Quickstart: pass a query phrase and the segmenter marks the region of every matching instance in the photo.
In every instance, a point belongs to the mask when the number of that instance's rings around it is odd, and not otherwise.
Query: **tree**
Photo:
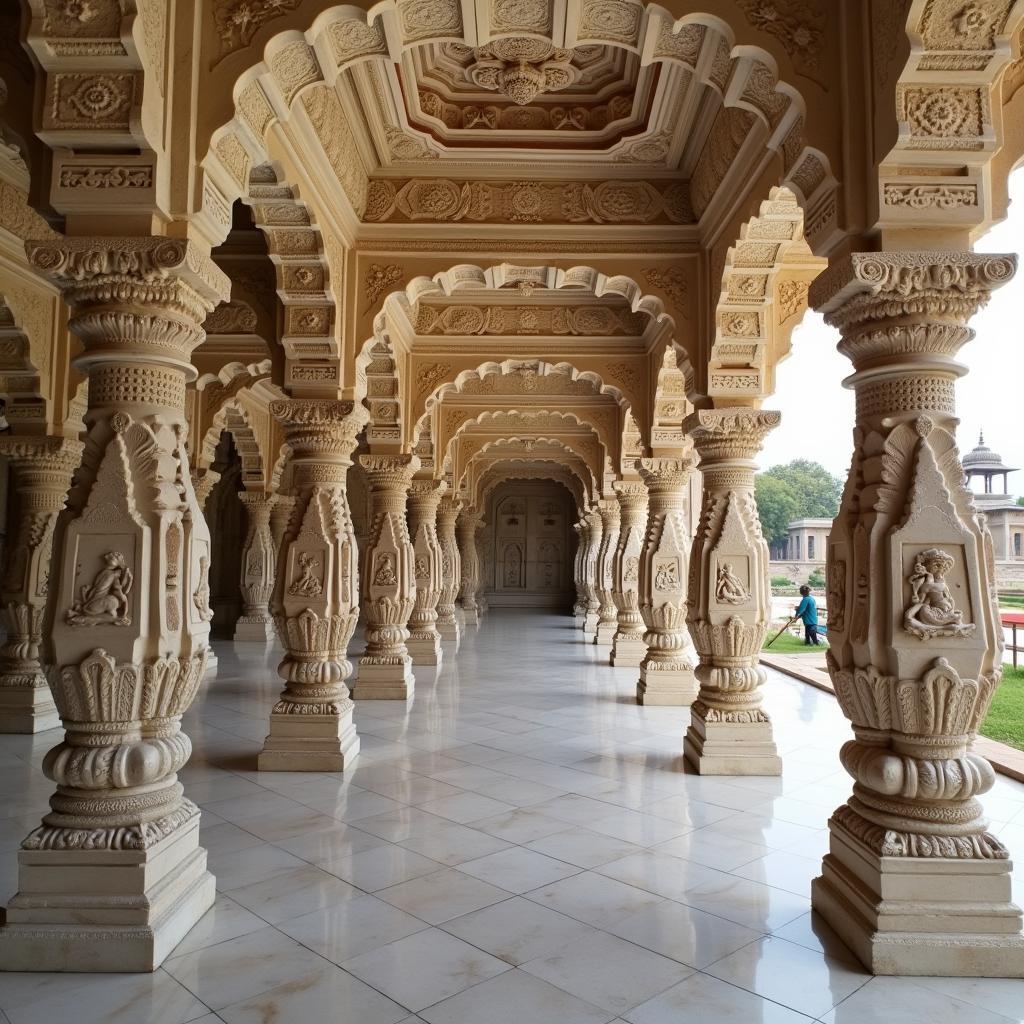
[[[786,542],[788,522],[800,518],[834,518],[838,511],[842,493],[842,482],[817,462],[805,459],[796,459],[786,464],[775,466],[757,476],[755,494],[763,531],[770,545],[778,545]]]
[[[799,505],[797,497],[789,483],[766,473],[757,475],[755,482],[755,496],[763,532],[770,546],[778,545],[786,540],[788,523],[796,518]]]

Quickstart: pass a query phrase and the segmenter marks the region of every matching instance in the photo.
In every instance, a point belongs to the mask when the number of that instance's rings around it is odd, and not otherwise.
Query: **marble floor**
[[[782,779],[704,778],[686,772],[679,752],[688,710],[636,706],[635,669],[611,669],[564,616],[495,610],[439,671],[419,669],[413,703],[356,702],[362,750],[355,769],[342,775],[256,773],[255,762],[275,695],[277,651],[218,644],[220,664],[186,719],[196,752],[182,775],[188,795],[203,807],[203,841],[219,886],[218,904],[153,975],[0,975],[0,1023],[175,1024],[185,1021],[276,1024],[623,1024],[861,1024],[865,1021],[992,1024],[1024,1020],[1024,981],[871,978],[809,913],[809,885],[826,845],[825,820],[850,787],[836,755],[849,730],[832,696],[771,672],[765,695],[786,767]],[[0,736],[0,895],[16,888],[15,849],[38,820],[52,787],[38,767],[57,732],[34,737]],[[1024,786],[1002,779],[984,801],[996,832],[1024,858]]]

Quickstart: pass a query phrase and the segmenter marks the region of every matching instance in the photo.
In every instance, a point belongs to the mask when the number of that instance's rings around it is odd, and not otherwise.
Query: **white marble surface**
[[[809,913],[808,886],[825,848],[827,817],[849,790],[836,753],[850,733],[833,697],[770,672],[766,698],[785,765],[782,778],[703,778],[686,772],[680,752],[688,710],[634,704],[636,669],[606,667],[607,652],[584,643],[569,617],[494,610],[436,673],[420,669],[413,702],[357,702],[355,718],[363,748],[355,767],[344,775],[255,772],[255,761],[276,694],[278,651],[218,645],[220,672],[208,680],[185,724],[196,752],[181,776],[188,795],[203,807],[203,837],[220,892],[217,904],[154,975],[0,975],[0,1022],[155,1024],[267,1021],[337,1024],[523,1024],[797,1024],[801,1022],[1024,1022],[1024,981],[871,978]],[[16,845],[44,813],[51,788],[39,765],[59,733],[0,738],[0,896],[14,891]],[[1002,779],[985,802],[994,827],[1024,864],[1024,786]]]

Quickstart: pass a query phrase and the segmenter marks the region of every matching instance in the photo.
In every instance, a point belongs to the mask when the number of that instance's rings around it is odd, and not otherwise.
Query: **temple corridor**
[[[0,974],[0,1020],[16,1024],[74,1019],[75,1024],[213,1022],[502,1024],[534,1020],[561,1024],[733,1022],[860,1024],[865,1021],[991,1024],[1020,1019],[1020,981],[872,977],[810,912],[810,885],[827,847],[827,818],[850,792],[837,755],[850,729],[832,696],[770,670],[764,691],[785,768],[782,777],[714,777],[694,775],[681,756],[690,708],[637,705],[635,668],[609,668],[607,650],[586,641],[571,616],[514,609],[494,609],[466,632],[457,655],[449,642],[441,669],[418,668],[412,701],[360,701],[357,679],[355,716],[362,745],[357,763],[343,774],[256,772],[256,759],[266,735],[266,708],[277,695],[280,648],[218,643],[219,672],[208,676],[183,724],[196,749],[180,778],[202,810],[202,838],[218,888],[217,903],[153,974]],[[1,736],[0,882],[6,898],[17,889],[15,849],[45,810],[52,788],[39,767],[58,733]],[[1024,786],[1001,777],[982,799],[994,833],[1010,847],[1024,848]],[[1016,899],[1024,895],[1024,870],[1016,866]]]

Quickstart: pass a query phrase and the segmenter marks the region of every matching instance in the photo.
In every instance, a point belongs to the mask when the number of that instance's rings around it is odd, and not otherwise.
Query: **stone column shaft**
[[[967,321],[1015,271],[1015,257],[957,252],[852,253],[813,284],[811,301],[843,335],[839,346],[856,371],[846,382],[856,392],[855,452],[842,504],[827,545],[829,669],[839,702],[855,734],[841,749],[841,762],[854,780],[852,796],[830,819],[830,851],[812,888],[812,905],[875,974],[1024,977],[1022,913],[1011,901],[1009,851],[988,829],[978,797],[995,783],[993,768],[971,747],[1001,678],[1003,642],[995,587],[992,538],[967,489],[956,441],[955,380],[966,372],[955,356],[973,334]]]
[[[196,375],[189,356],[204,337],[201,325],[215,304],[228,296],[229,280],[194,243],[181,238],[70,238],[26,244],[30,264],[60,286],[71,312],[69,326],[84,345],[74,364],[89,376],[84,459],[54,533],[43,658],[66,735],[44,758],[43,770],[57,785],[41,825],[24,840],[19,857],[19,893],[10,900],[0,938],[0,966],[15,970],[150,971],[158,965],[213,902],[215,885],[198,842],[199,810],[184,794],[176,773],[188,760],[192,746],[179,726],[203,679],[208,650],[210,537],[192,487],[186,446],[185,387]]]
[[[590,640],[596,639],[597,627],[600,617],[600,599],[597,587],[598,582],[597,575],[598,557],[603,536],[603,523],[599,512],[594,508],[588,512],[585,518],[589,528],[587,532],[587,545],[582,562],[582,575],[587,602],[583,629],[584,637]]]
[[[476,532],[478,527],[479,515],[473,509],[465,508],[459,513],[456,526],[461,572],[461,600],[466,626],[479,624],[479,612],[476,597],[480,582],[479,563],[476,546]]]
[[[588,540],[589,525],[584,518],[572,525],[577,537],[577,544],[573,566],[573,578],[576,591],[576,598],[573,609],[573,613],[576,624],[580,629],[584,628],[587,609],[587,598],[585,584],[583,577],[583,568]]]
[[[639,607],[639,569],[646,529],[648,500],[647,489],[641,481],[616,483],[620,513],[620,530],[612,564],[613,584],[612,596],[617,612],[617,627],[613,639],[610,659],[611,665],[639,667],[647,651],[644,639],[645,627]]]
[[[272,495],[251,491],[241,491],[238,495],[247,512],[247,533],[243,547],[240,585],[244,604],[242,614],[236,624],[234,638],[236,642],[256,642],[265,644],[273,641],[277,635],[269,607],[276,576],[276,548],[271,529],[271,511],[275,499]]]
[[[366,414],[361,404],[327,399],[289,399],[272,402],[270,411],[281,423],[292,454],[292,513],[282,536],[270,606],[286,653],[277,671],[286,686],[271,712],[269,732],[257,762],[260,771],[342,771],[349,767],[359,752],[359,741],[353,721],[353,704],[347,684],[353,667],[345,655],[359,614],[358,556],[347,497],[347,473]],[[269,535],[271,506],[260,510],[267,520],[261,526]]]
[[[638,466],[648,493],[648,522],[639,568],[639,607],[646,629],[643,639],[648,649],[641,662],[637,694],[637,703],[657,705],[690,705],[696,696],[697,688],[694,672],[696,657],[685,620],[688,552],[689,540],[685,512],[687,482],[694,466],[693,457],[641,459]]]
[[[367,647],[360,660],[356,691],[357,699],[408,700],[415,690],[412,663],[406,644],[409,634],[407,626],[416,599],[415,556],[407,525],[406,511],[408,491],[414,474],[419,468],[419,459],[414,456],[392,455],[362,455],[359,460],[366,471],[372,494],[373,518],[369,543],[364,554],[363,569]]]
[[[455,612],[455,603],[461,584],[461,567],[456,532],[456,523],[459,512],[459,503],[453,495],[445,493],[441,498],[437,515],[437,529],[442,561],[442,585],[437,610],[437,628],[443,640],[459,643],[461,638],[460,625]]]
[[[767,433],[779,423],[780,414],[751,408],[700,410],[683,421],[698,451],[704,490],[700,523],[694,538],[691,558],[688,624],[701,662],[697,671],[701,691],[691,710],[691,723],[684,742],[684,756],[703,774],[732,775],[780,775],[781,762],[774,744],[770,719],[761,706],[761,690],[766,674],[758,665],[759,653],[772,615],[768,547],[762,535],[754,493],[757,454]]]
[[[484,538],[486,533],[487,525],[482,518],[477,522],[474,540],[474,546],[476,553],[478,570],[477,575],[477,582],[476,601],[478,617],[482,617],[489,609],[489,603],[486,596],[487,587],[489,582],[484,571],[487,565],[487,560],[484,548]]]
[[[16,496],[16,522],[7,551],[7,564],[0,588],[7,639],[0,649],[0,733],[34,733],[57,727],[61,723],[40,660],[44,614],[49,587],[53,535],[59,513],[64,506],[74,469],[80,464],[83,443],[64,438],[0,436],[0,453],[10,460],[12,489]]]
[[[601,500],[598,511],[602,522],[602,538],[597,557],[596,570],[596,588],[599,602],[598,619],[594,639],[595,644],[602,646],[611,646],[618,624],[618,614],[613,594],[614,588],[613,562],[618,543],[620,527],[620,510],[617,498]]]
[[[416,589],[415,601],[409,621],[409,637],[407,647],[414,665],[440,665],[442,660],[441,635],[437,627],[437,608],[443,585],[442,552],[436,528],[438,509],[447,484],[443,480],[425,479],[414,479],[409,489],[409,529],[413,546]]]

